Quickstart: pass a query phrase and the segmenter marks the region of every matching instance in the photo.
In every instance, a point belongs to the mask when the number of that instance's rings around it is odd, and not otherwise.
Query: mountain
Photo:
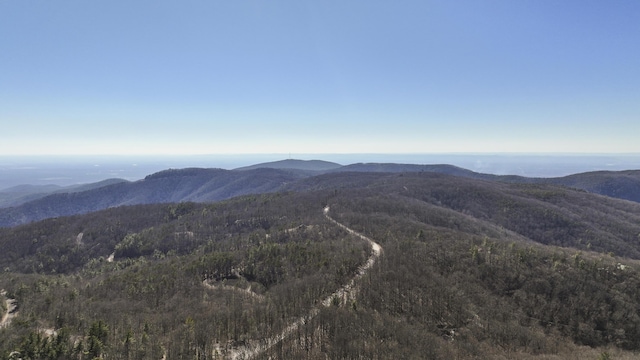
[[[179,170],[171,169],[147,176],[144,180],[135,182],[113,179],[98,183],[60,189],[50,189],[51,193],[19,193],[40,189],[30,187],[14,188],[10,194],[12,201],[7,200],[13,207],[0,209],[0,227],[12,226],[50,217],[85,213],[111,207],[125,205],[192,201],[199,202],[217,201],[249,193],[266,193],[286,189],[295,190],[305,188],[312,188],[317,176],[330,173],[437,173],[472,179],[519,184],[549,184],[566,186],[602,195],[633,201],[640,202],[640,171],[602,172],[592,172],[557,178],[529,178],[517,176],[503,176],[479,173],[451,165],[430,165],[379,163],[361,163],[342,166],[335,163],[320,161],[284,160],[233,170],[193,168]],[[348,175],[343,177],[333,177],[334,181],[365,181],[367,176],[353,177]],[[346,184],[336,184],[338,188]],[[297,183],[304,179],[309,181]]]
[[[26,184],[24,185],[20,185],[8,188],[0,191],[0,193],[15,194],[21,194],[19,195],[27,194],[40,193],[53,192],[61,189],[64,187],[60,186],[51,184],[52,185],[32,185]]]
[[[154,203],[167,203],[191,201],[204,202],[216,201],[247,194],[273,192],[290,182],[300,179],[303,176],[293,171],[263,168],[245,171],[234,171],[219,169],[208,169],[192,168],[177,170],[172,169],[149,175],[143,180],[132,182],[119,182],[83,191],[53,194],[10,208],[0,209],[0,226],[12,226],[46,218],[85,213],[118,206]]]
[[[214,203],[151,204],[120,207],[0,229],[0,286],[6,299],[18,305],[17,313],[0,340],[0,358],[12,357],[53,359],[116,358],[157,359],[199,358],[360,359],[632,359],[640,350],[640,242],[640,204],[552,184],[527,184],[475,179],[432,172],[356,172],[350,171],[302,178],[286,186],[287,191],[243,196]],[[220,170],[186,169],[157,173],[142,181],[174,186],[225,175]]]
[[[306,160],[288,159],[279,161],[263,163],[235,169],[241,171],[252,170],[262,168],[283,169],[308,171],[313,172],[322,172],[340,168],[343,165],[331,162],[319,160]]]
[[[484,174],[475,172],[452,165],[442,164],[430,165],[408,164],[386,163],[358,163],[347,165],[333,170],[330,172],[385,172],[390,173],[413,172],[432,172],[477,179],[493,179],[498,178],[494,175]]]
[[[603,171],[582,173],[554,179],[548,179],[547,182],[585,190],[589,192],[616,198],[628,200],[636,202],[640,202],[640,170],[631,170],[629,171]]]
[[[583,190],[593,193],[636,202],[640,202],[640,170],[618,171],[604,171],[580,173],[556,178],[531,178],[513,175],[496,175],[479,173],[469,170],[450,165],[428,165],[381,163],[359,163],[344,166],[330,171],[335,172],[387,172],[391,173],[410,172],[432,172],[453,175],[467,178],[514,183],[545,184],[555,184]]]
[[[107,179],[100,182],[62,187],[57,185],[21,185],[13,187],[0,191],[0,208],[17,206],[31,201],[36,200],[55,193],[65,193],[80,192],[98,188],[117,183],[126,182],[126,180],[120,179]]]

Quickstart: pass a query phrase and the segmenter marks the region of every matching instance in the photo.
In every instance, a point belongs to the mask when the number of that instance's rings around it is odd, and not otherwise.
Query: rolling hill
[[[55,185],[43,185],[39,186],[33,185],[21,185],[13,187],[0,191],[0,208],[13,207],[57,193],[69,193],[86,191],[117,183],[126,182],[126,180],[120,179],[109,179],[94,183],[69,186],[63,187]]]
[[[19,305],[17,315],[0,338],[0,359],[13,352],[42,354],[39,358],[187,358],[322,359],[326,358],[533,359],[635,358],[640,350],[640,310],[637,305],[640,288],[640,204],[551,184],[525,184],[475,179],[430,172],[337,172],[302,178],[286,186],[287,191],[243,196],[215,203],[150,204],[120,207],[0,229],[0,288]],[[165,181],[173,187],[209,170],[192,169],[158,173],[143,181]],[[367,238],[381,246],[377,258]]]
[[[554,179],[549,179],[548,182],[585,190],[586,191],[611,197],[624,199],[636,202],[640,202],[640,170],[630,170],[628,171],[603,171],[582,173]]]
[[[241,195],[264,193],[297,188],[296,182],[308,179],[307,185],[313,183],[316,176],[333,173],[438,173],[473,179],[519,184],[551,184],[565,186],[611,197],[640,202],[640,171],[592,172],[557,178],[528,178],[517,176],[502,176],[478,173],[451,165],[427,165],[380,163],[353,164],[344,166],[334,163],[322,161],[285,160],[276,162],[266,163],[233,170],[192,168],[188,169],[171,169],[147,176],[143,181],[128,182],[117,179],[65,189],[58,189],[53,193],[28,194],[20,197],[14,197],[15,207],[0,208],[0,227],[13,226],[52,217],[80,214],[116,206],[126,205],[191,201],[198,202],[218,201]]]
[[[262,168],[248,171],[232,171],[220,169],[194,169],[167,170],[147,176],[144,180],[132,182],[120,182],[83,191],[53,194],[10,208],[0,209],[0,226],[10,226],[53,217],[85,213],[118,206],[140,204],[182,202],[187,201],[208,202],[226,199],[236,196],[254,193],[266,193],[275,191],[290,182],[298,180],[303,176],[293,171]]]

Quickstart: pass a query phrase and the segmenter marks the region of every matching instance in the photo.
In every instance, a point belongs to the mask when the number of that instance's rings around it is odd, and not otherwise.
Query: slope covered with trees
[[[0,230],[0,266],[0,288],[18,304],[18,313],[9,326],[0,330],[0,358],[77,359],[100,357],[107,359],[195,359],[230,358],[248,344],[264,342],[286,332],[284,339],[254,354],[251,358],[324,359],[413,359],[542,358],[546,359],[635,358],[640,350],[640,293],[640,205],[552,185],[502,183],[430,173],[337,173],[302,179],[291,192],[247,196],[213,204],[187,203],[120,207],[80,216],[58,218]],[[378,242],[384,248],[379,259],[356,282],[352,295],[333,299],[327,307],[321,301],[352,280],[373,252],[370,244],[323,216],[323,209],[329,204],[334,220]],[[284,331],[298,321],[295,331]]]
[[[259,169],[244,171],[232,171],[220,169],[206,169],[194,168],[177,170],[171,169],[149,175],[145,179],[134,182],[121,182],[83,191],[54,194],[11,208],[0,209],[0,226],[12,226],[54,217],[87,213],[113,207],[128,205],[183,202],[190,201],[202,202],[223,200],[242,195],[258,193],[267,193],[277,191],[285,184],[300,179],[303,175],[293,170]]]
[[[85,191],[95,189],[113,184],[126,182],[126,180],[120,179],[108,179],[94,183],[62,187],[55,185],[42,185],[38,186],[34,185],[22,185],[0,190],[0,208],[13,207],[29,202],[57,193],[72,193]]]
[[[199,202],[217,201],[248,194],[260,194],[299,188],[298,181],[305,182],[324,173],[368,173],[372,174],[389,173],[436,173],[472,179],[518,184],[552,184],[575,188],[611,197],[640,202],[640,171],[592,172],[557,178],[529,178],[517,176],[502,176],[478,173],[451,165],[427,165],[380,163],[353,164],[345,166],[330,162],[291,160],[260,164],[233,170],[193,168],[187,169],[171,169],[152,174],[140,181],[128,182],[117,179],[60,190],[52,194],[45,193],[20,195],[20,189],[34,191],[32,187],[19,187],[7,193],[0,193],[0,227],[8,227],[54,217],[86,213],[112,207],[127,205],[180,202],[190,201]],[[2,208],[9,205],[14,207]]]

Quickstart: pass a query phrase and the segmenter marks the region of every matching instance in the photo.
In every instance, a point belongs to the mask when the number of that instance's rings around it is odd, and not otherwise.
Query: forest
[[[243,196],[215,203],[173,203],[116,207],[83,215],[54,218],[0,230],[0,288],[5,291],[1,312],[8,315],[7,301],[15,301],[11,319],[0,326],[0,359],[537,359],[633,359],[640,353],[640,204],[555,185],[507,183],[432,173],[356,173],[344,172],[307,178],[285,192]],[[367,238],[381,246],[379,255]]]

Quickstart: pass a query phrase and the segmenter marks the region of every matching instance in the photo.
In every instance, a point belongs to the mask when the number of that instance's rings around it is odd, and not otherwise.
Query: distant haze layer
[[[73,156],[69,157],[53,156],[8,156],[0,157],[0,190],[23,184],[40,185],[53,184],[63,186],[95,182],[111,178],[119,178],[132,181],[161,170],[193,167],[233,169],[254,164],[291,158],[307,160],[316,159],[336,162],[343,165],[372,162],[381,163],[444,164],[454,165],[477,172],[500,175],[518,175],[530,177],[556,177],[583,172],[603,170],[615,171],[620,170],[640,169],[640,154],[574,155],[563,154],[555,155],[525,154],[294,154],[243,154],[232,155],[156,156]]]

